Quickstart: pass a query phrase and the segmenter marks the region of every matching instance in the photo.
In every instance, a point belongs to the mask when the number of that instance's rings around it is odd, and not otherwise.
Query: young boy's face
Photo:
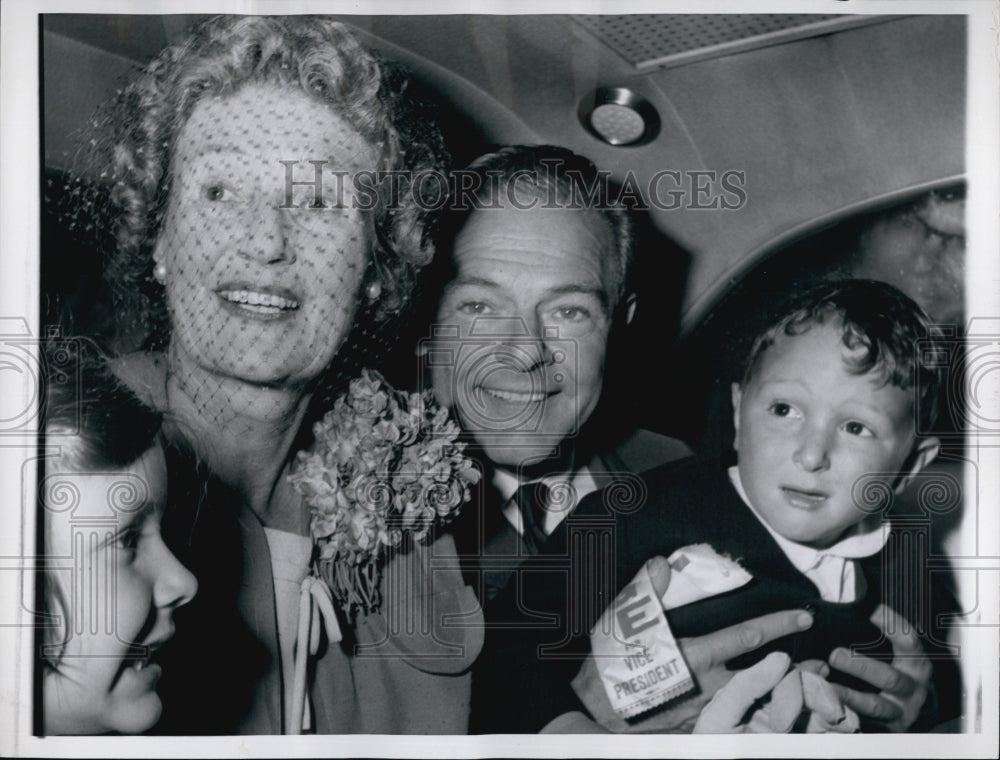
[[[164,544],[160,534],[160,518],[166,499],[166,465],[162,448],[155,444],[128,468],[112,472],[80,472],[58,457],[49,465],[44,484],[47,562],[63,569],[55,571],[61,596],[62,629],[67,636],[56,670],[47,672],[42,683],[44,732],[54,734],[137,733],[151,728],[160,717],[162,706],[155,689],[161,671],[158,665],[149,663],[149,655],[173,635],[172,610],[190,600],[198,587],[195,580]]]
[[[914,462],[907,461],[916,444],[913,391],[882,383],[875,374],[853,375],[845,361],[863,353],[864,349],[851,350],[842,343],[842,324],[837,320],[813,326],[796,336],[781,335],[763,352],[745,388],[733,386],[739,474],[750,502],[775,532],[791,540],[821,548],[837,541],[846,530],[871,514],[857,506],[852,491],[863,477],[878,474],[876,479],[900,490],[909,478],[899,478],[905,465],[911,476],[932,459],[937,451],[937,439],[921,439]]]

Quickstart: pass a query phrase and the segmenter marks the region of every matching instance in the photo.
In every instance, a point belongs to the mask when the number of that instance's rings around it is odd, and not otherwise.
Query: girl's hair
[[[162,421],[160,414],[146,406],[112,374],[92,343],[80,338],[48,343],[43,350],[47,378],[43,410],[44,440],[50,445],[59,445],[59,465],[75,472],[110,471],[127,467],[141,457],[157,440]],[[46,568],[41,574],[41,607],[48,620],[59,620],[57,624],[41,626],[42,664],[57,669],[68,634],[68,609],[62,588],[54,570]],[[41,555],[48,556],[48,538],[51,526],[48,522],[44,496],[41,501],[39,534],[45,537]]]
[[[197,103],[206,97],[226,96],[249,84],[264,84],[301,92],[323,103],[352,126],[376,150],[378,199],[372,211],[374,234],[368,280],[382,286],[378,308],[364,312],[377,325],[401,311],[410,298],[417,269],[432,260],[433,244],[427,226],[432,203],[421,195],[432,190],[419,180],[423,172],[443,172],[449,159],[440,130],[427,116],[428,108],[413,95],[404,71],[366,48],[347,27],[326,17],[218,16],[199,24],[183,43],[166,48],[118,98],[110,117],[112,161],[110,212],[114,217],[113,248],[105,272],[116,298],[116,313],[136,321],[118,325],[119,332],[128,333],[141,320],[148,328],[146,346],[161,349],[169,337],[169,321],[162,287],[152,278],[152,253],[164,218],[171,187],[171,160],[179,133]]]

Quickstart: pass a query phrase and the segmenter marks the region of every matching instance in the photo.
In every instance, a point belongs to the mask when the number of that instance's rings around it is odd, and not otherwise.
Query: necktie
[[[533,483],[528,483],[519,487],[515,497],[521,513],[523,529],[522,538],[525,546],[530,554],[537,554],[546,541],[547,537],[544,527],[548,497],[548,487],[541,481]]]

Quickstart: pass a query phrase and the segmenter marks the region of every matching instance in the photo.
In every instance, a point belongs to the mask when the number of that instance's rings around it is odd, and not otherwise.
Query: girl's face
[[[372,233],[355,200],[357,171],[376,169],[374,153],[362,136],[325,105],[299,91],[249,84],[230,96],[205,98],[197,104],[180,132],[172,167],[173,184],[167,214],[153,257],[165,270],[165,285],[173,326],[173,346],[204,369],[241,380],[270,385],[297,385],[316,377],[332,360],[352,325],[369,256]]]
[[[125,470],[114,472],[82,472],[66,466],[63,459],[56,459],[42,486],[45,506],[47,561],[63,569],[53,571],[59,599],[55,611],[67,638],[47,658],[59,662],[43,676],[43,727],[48,734],[140,733],[154,726],[163,708],[155,689],[161,670],[149,657],[173,635],[172,611],[192,599],[198,584],[166,546],[160,536],[160,517],[166,500],[166,464],[161,446],[154,445]]]

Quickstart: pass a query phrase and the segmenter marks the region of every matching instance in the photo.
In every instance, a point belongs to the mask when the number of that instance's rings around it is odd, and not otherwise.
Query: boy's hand
[[[870,620],[883,631],[892,644],[894,656],[891,663],[853,654],[845,648],[835,649],[830,656],[829,663],[831,667],[870,683],[879,690],[877,694],[861,692],[839,685],[835,687],[843,702],[861,716],[884,726],[890,732],[904,732],[910,729],[916,721],[929,694],[933,667],[910,623],[886,605],[878,605]]]

